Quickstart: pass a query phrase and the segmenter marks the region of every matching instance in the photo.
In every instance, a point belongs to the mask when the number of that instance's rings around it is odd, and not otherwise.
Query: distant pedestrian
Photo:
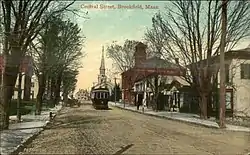
[[[139,110],[139,108],[143,103],[143,98],[139,98],[137,104],[137,110]]]
[[[139,109],[140,104],[138,100],[137,102],[137,110],[139,110]]]
[[[145,98],[143,98],[143,107],[146,107],[147,106],[147,102]]]

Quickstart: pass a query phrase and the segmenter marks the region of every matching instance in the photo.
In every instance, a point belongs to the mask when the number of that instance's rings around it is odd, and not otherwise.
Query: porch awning
[[[185,86],[189,86],[190,84],[182,78],[178,76],[170,76],[168,82],[168,84],[170,84],[174,81],[176,81],[180,83],[180,84]]]

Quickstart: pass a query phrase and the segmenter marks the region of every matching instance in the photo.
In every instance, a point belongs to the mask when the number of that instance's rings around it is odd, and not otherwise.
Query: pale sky
[[[136,2],[132,1],[123,2],[119,1],[114,2],[108,1],[94,1],[90,2],[78,1],[72,6],[79,9],[82,11],[88,11],[88,15],[89,19],[86,19],[77,17],[74,19],[79,25],[82,31],[86,38],[83,49],[87,55],[82,61],[83,68],[79,70],[78,80],[76,92],[79,88],[86,89],[90,88],[93,84],[93,82],[97,82],[97,76],[99,72],[100,63],[101,57],[102,46],[106,46],[114,41],[122,43],[127,39],[142,41],[146,27],[150,28],[152,24],[152,16],[160,10],[164,9],[165,4],[170,2],[156,1],[151,2],[149,1],[140,1]],[[117,6],[118,4],[125,5],[136,5],[140,4],[144,7],[146,5],[150,5],[156,8],[152,9],[100,9],[101,4],[110,5],[114,4]],[[106,69],[112,69],[112,61],[106,58],[105,61]],[[82,7],[89,4],[98,5],[99,9],[91,8],[87,9]],[[245,48],[250,42],[243,42],[238,48]]]
[[[89,19],[78,18],[76,19],[82,30],[82,31],[86,38],[86,42],[84,44],[84,51],[86,51],[86,57],[82,60],[83,68],[79,70],[77,89],[78,90],[79,88],[84,89],[90,88],[93,84],[93,82],[97,82],[97,77],[99,72],[100,62],[101,56],[102,46],[106,46],[114,41],[119,41],[117,42],[123,43],[126,39],[137,40],[139,41],[143,39],[144,33],[147,27],[150,28],[152,24],[152,16],[161,9],[163,9],[166,2],[123,2],[115,1],[117,2],[103,1],[94,1],[90,2],[78,1],[74,4],[74,7],[79,8],[83,11],[88,11],[88,15]],[[88,4],[99,4],[103,4],[110,5],[114,4],[116,5],[120,4],[125,5],[136,5],[141,4],[142,6],[147,5],[157,6],[160,9],[94,9],[96,8],[88,9],[84,9],[83,6]],[[106,69],[112,69],[112,61],[106,58],[105,61]]]

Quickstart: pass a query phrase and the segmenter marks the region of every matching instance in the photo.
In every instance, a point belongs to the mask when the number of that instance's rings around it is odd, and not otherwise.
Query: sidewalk
[[[23,122],[19,123],[11,124],[10,123],[9,130],[6,130],[0,131],[1,144],[0,149],[0,154],[12,154],[17,152],[27,143],[31,140],[42,131],[45,126],[49,123],[50,118],[49,117],[49,113],[51,112],[53,113],[53,117],[55,117],[57,112],[62,108],[61,104],[53,108],[51,108],[47,111],[42,111],[41,115],[33,115],[29,114],[27,115],[23,115],[22,118]],[[10,119],[15,119],[13,118],[17,116],[11,116]]]
[[[125,104],[125,110],[127,110],[140,113],[143,114],[157,117],[164,118],[177,121],[194,124],[203,126],[211,128],[215,128],[218,129],[219,127],[217,123],[213,121],[207,120],[202,120],[198,118],[197,119],[198,115],[194,114],[182,113],[174,112],[170,112],[164,111],[156,112],[150,109],[145,108],[143,113],[142,109],[138,110],[137,111],[136,106]],[[226,130],[235,131],[250,132],[250,128],[239,126],[231,125],[227,125],[227,126]],[[114,107],[118,107],[119,108],[124,109],[124,104],[117,102],[116,104],[113,102],[109,102],[109,105]]]

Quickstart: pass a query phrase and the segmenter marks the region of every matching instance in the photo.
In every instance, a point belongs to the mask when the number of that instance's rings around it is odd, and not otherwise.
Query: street
[[[51,124],[27,146],[21,154],[205,154],[245,154],[250,151],[250,137],[249,133],[225,131],[226,130],[211,129],[177,122],[153,117],[126,111],[111,107],[111,110],[94,110],[90,104],[85,104],[78,108],[72,108],[66,107],[60,111]]]

